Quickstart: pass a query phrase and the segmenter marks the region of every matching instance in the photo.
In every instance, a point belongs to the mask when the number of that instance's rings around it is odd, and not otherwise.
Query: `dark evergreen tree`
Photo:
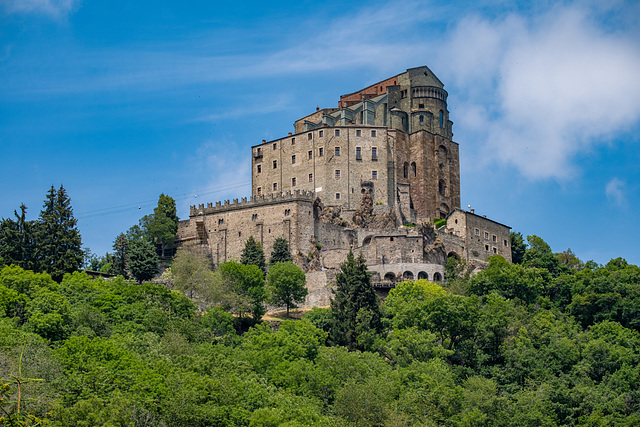
[[[151,217],[146,225],[149,237],[156,245],[160,249],[160,253],[163,257],[168,256],[166,250],[173,249],[178,226],[178,217],[176,211],[175,200],[169,196],[161,194],[158,201],[158,206],[154,209],[154,213]]]
[[[153,244],[147,240],[143,239],[129,241],[128,272],[140,283],[152,279],[158,272],[158,266],[159,260]]]
[[[46,197],[43,209],[40,214],[37,236],[38,257],[41,269],[49,273],[54,280],[61,281],[65,273],[69,273],[80,269],[83,263],[84,253],[81,246],[81,237],[77,227],[77,220],[74,218],[70,200],[62,184],[58,190],[52,186]]]
[[[293,261],[293,258],[289,250],[289,246],[287,240],[283,238],[277,238],[274,243],[272,252],[269,261],[269,265],[272,265],[281,262]]]
[[[255,265],[259,267],[264,274],[266,271],[266,264],[265,259],[264,252],[261,245],[251,236],[247,240],[244,248],[241,255],[240,263],[247,265]]]
[[[370,341],[371,334],[378,334],[382,330],[379,300],[370,282],[370,274],[367,270],[365,258],[361,255],[356,259],[351,250],[336,276],[336,287],[334,291],[334,297],[331,301],[331,329],[328,337],[334,344],[346,346],[351,349],[362,349],[366,347],[365,341]]]
[[[127,269],[129,246],[129,241],[127,237],[124,233],[120,233],[116,238],[113,246],[114,252],[110,271],[112,274],[121,275],[126,278],[128,277]]]
[[[511,232],[510,235],[511,244],[512,260],[513,264],[522,264],[523,260],[526,249],[526,245],[522,234],[518,232]]]
[[[36,237],[38,225],[37,221],[26,221],[26,214],[27,208],[23,203],[20,207],[20,214],[14,211],[15,220],[9,219],[3,219],[0,223],[0,257],[6,265],[15,264],[27,270],[39,271],[39,267],[37,257]]]

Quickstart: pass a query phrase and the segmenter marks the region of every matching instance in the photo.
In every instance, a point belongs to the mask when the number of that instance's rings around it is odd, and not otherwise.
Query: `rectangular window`
[[[476,228],[475,231],[475,235],[478,236],[480,235],[480,233],[479,229]]]
[[[308,140],[311,140],[312,138],[312,133],[308,133]]]
[[[356,147],[356,160],[362,160],[361,149],[361,147]]]
[[[261,187],[258,187],[257,190],[257,195],[260,196],[261,194]]]
[[[277,160],[273,160],[273,168],[276,169],[277,167]]]
[[[296,185],[296,179],[294,176],[292,179],[292,186],[295,187]]]
[[[377,171],[372,171],[372,180],[377,180]]]
[[[258,217],[258,214],[253,214],[252,217],[252,221],[256,221]]]
[[[340,131],[341,130],[337,129],[335,131],[335,136],[340,136]]]
[[[224,223],[224,219],[220,218],[218,220],[218,225],[223,225]]]
[[[276,150],[277,148],[277,143],[273,143],[273,150]]]
[[[497,254],[497,248],[493,247],[492,250],[493,248],[493,253],[496,254]]]
[[[319,157],[323,157],[324,151],[324,149],[323,148],[319,148]]]
[[[377,153],[377,147],[372,147],[372,159],[373,161],[377,161],[378,158]]]
[[[356,130],[356,136],[359,137],[361,136],[361,130]]]
[[[309,182],[313,182],[313,175],[311,172],[308,176],[308,178]]]
[[[489,251],[489,245],[485,245],[485,250],[488,251]]]
[[[489,234],[488,232],[484,232],[484,238],[488,240],[489,238]]]
[[[339,179],[341,174],[340,170],[335,170],[335,178],[338,179]]]
[[[503,240],[503,244],[505,247],[508,246],[508,241],[507,240]]]
[[[312,159],[313,155],[313,154],[312,150],[309,150],[308,153],[308,159]]]
[[[493,242],[497,242],[497,237],[496,235],[492,235],[492,240]]]
[[[273,190],[276,191],[277,191],[277,183],[273,183]]]
[[[292,164],[295,164],[296,162],[296,155],[292,155]]]
[[[323,130],[320,130],[319,133],[319,137],[323,137]]]
[[[371,130],[371,135],[372,137],[376,137],[376,130]]]
[[[295,145],[295,137],[291,139],[291,144],[294,145]]]
[[[334,153],[335,151],[335,156],[340,156],[340,147],[335,147]]]
[[[338,200],[341,198],[341,194],[340,193],[336,193],[335,195],[335,199]]]
[[[257,164],[257,173],[261,173],[261,169],[262,170],[260,163],[258,166]]]

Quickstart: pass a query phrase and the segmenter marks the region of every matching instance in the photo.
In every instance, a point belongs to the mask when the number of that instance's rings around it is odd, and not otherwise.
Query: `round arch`
[[[434,276],[433,280],[436,282],[440,282],[442,281],[442,277],[441,273],[437,272],[433,274],[435,275]]]
[[[396,280],[395,274],[391,272],[389,272],[384,275],[384,280],[391,281],[393,281],[392,282]]]
[[[428,274],[426,272],[422,271],[421,270],[418,274],[418,278],[419,280],[421,279],[428,280]]]
[[[407,281],[408,280],[414,280],[414,276],[413,272],[409,271],[405,271],[403,274],[403,280]]]

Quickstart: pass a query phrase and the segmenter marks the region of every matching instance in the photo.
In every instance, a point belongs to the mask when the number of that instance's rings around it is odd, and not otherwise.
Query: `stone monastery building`
[[[332,279],[335,271],[350,249],[365,256],[370,270],[375,272],[374,285],[389,287],[399,280],[425,278],[435,281],[442,280],[447,256],[456,256],[481,269],[487,257],[498,254],[511,261],[509,227],[460,208],[459,144],[453,141],[452,123],[447,108],[447,93],[442,82],[425,66],[411,69],[355,92],[341,96],[337,107],[320,109],[296,121],[293,132],[282,138],[252,146],[252,197],[191,207],[189,220],[180,221],[177,239],[181,243],[193,243],[207,247],[215,264],[239,258],[247,237],[252,236],[261,243],[268,258],[275,238],[286,237],[297,264],[307,271],[307,281],[311,291],[309,305],[328,304],[328,292],[321,291]],[[447,219],[447,224],[436,230],[432,224],[438,218]]]

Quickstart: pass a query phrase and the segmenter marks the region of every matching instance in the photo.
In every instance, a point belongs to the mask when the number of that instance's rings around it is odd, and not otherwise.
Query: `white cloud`
[[[487,161],[515,165],[524,175],[533,178],[569,178],[575,173],[574,156],[580,152],[588,150],[613,133],[625,130],[640,120],[640,44],[632,37],[616,33],[605,33],[589,16],[588,11],[574,7],[558,7],[540,16],[526,20],[514,14],[495,22],[475,17],[462,20],[451,35],[443,57],[451,56],[447,72],[454,76],[454,84],[463,95],[462,110],[473,111],[481,107],[487,111],[485,131],[479,136],[484,139],[485,151],[490,157]]]
[[[65,17],[76,9],[81,0],[0,0],[0,3],[5,10],[9,13],[30,14],[40,14],[48,16],[54,19],[60,19]]]
[[[606,196],[609,201],[614,203],[618,206],[624,206],[626,201],[625,189],[626,185],[624,181],[614,177],[608,182],[606,186],[605,191]]]

